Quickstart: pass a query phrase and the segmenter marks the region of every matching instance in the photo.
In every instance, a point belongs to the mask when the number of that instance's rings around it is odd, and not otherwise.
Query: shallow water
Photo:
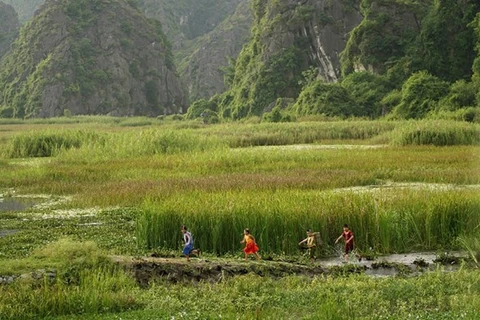
[[[39,203],[39,200],[34,198],[22,198],[12,197],[8,197],[6,198],[0,198],[0,213],[5,212],[17,212],[26,210],[32,208],[35,204]]]
[[[372,268],[372,265],[384,262],[394,264],[402,264],[408,266],[415,266],[416,268],[416,263],[423,262],[429,265],[433,265],[437,264],[434,262],[439,256],[439,254],[434,252],[414,252],[416,253],[395,254],[380,256],[373,260],[367,260],[363,257],[360,262],[354,255],[349,255],[349,263],[359,266],[364,266],[368,268],[368,269]],[[344,260],[343,256],[337,256],[339,257],[334,257],[318,259],[317,262],[324,266],[330,267],[333,266],[339,266],[344,264]],[[465,258],[468,256],[465,252],[455,251],[457,252],[451,252],[445,253],[449,256]]]

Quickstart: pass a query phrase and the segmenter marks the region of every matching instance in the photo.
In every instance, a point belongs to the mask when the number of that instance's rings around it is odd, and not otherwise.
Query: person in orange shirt
[[[258,253],[259,249],[255,241],[255,239],[250,233],[249,229],[248,228],[244,230],[244,239],[239,243],[246,243],[245,247],[243,250],[245,254],[245,260],[248,260],[248,255],[253,254],[255,255],[257,260],[261,259]]]

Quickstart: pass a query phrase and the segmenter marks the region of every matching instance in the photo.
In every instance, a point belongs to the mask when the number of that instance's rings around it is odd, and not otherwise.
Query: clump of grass
[[[108,312],[119,312],[138,308],[141,304],[136,300],[137,288],[135,281],[118,268],[114,267],[104,267],[91,269],[82,269],[79,274],[79,282],[74,284],[63,277],[57,275],[57,279],[52,282],[45,279],[44,281],[18,280],[7,287],[0,289],[0,313],[2,319],[37,319],[56,316],[67,315],[96,314]]]
[[[470,259],[474,262],[477,267],[480,267],[480,233],[477,228],[480,228],[479,224],[475,229],[475,233],[472,234],[459,237],[458,241],[461,246],[468,254]]]
[[[218,135],[226,139],[231,147],[265,146],[268,145],[284,145],[299,144],[318,143],[324,140],[365,140],[370,139],[380,134],[393,130],[398,124],[394,122],[370,121],[334,121],[332,122],[315,122],[293,123],[232,124],[216,126],[205,131],[211,134]]]
[[[391,144],[404,146],[409,145],[430,145],[441,146],[464,145],[476,145],[480,144],[480,126],[477,124],[472,124],[463,122],[443,121],[414,121],[398,127],[391,132]]]
[[[53,266],[56,271],[56,278],[39,280],[23,277],[7,287],[0,289],[10,294],[0,294],[0,314],[2,319],[35,319],[60,315],[117,312],[138,307],[139,303],[135,300],[135,294],[137,287],[135,281],[124,272],[122,268],[114,264],[110,258],[93,242],[76,242],[69,239],[62,239],[35,251],[32,256],[37,260],[43,261],[44,264]]]
[[[44,157],[49,157],[57,155],[60,151],[75,148],[80,148],[86,141],[94,140],[98,137],[95,133],[86,131],[62,131],[58,132],[50,131],[44,131],[42,132],[30,132],[18,135],[14,137],[7,148],[6,155],[10,158]]]
[[[257,240],[263,252],[279,254],[298,254],[296,243],[302,238],[306,229],[310,228],[321,233],[322,240],[326,247],[333,245],[333,240],[340,234],[344,223],[348,223],[355,232],[355,242],[359,249],[365,251],[367,247],[381,253],[402,252],[417,250],[431,250],[454,247],[457,236],[470,233],[472,226],[480,224],[480,201],[476,192],[464,193],[460,192],[420,191],[416,190],[404,191],[395,190],[395,195],[385,192],[357,194],[353,192],[338,193],[332,192],[262,191],[251,190],[242,192],[214,193],[193,192],[189,195],[173,196],[160,202],[149,200],[143,206],[143,212],[137,220],[137,238],[141,247],[152,248],[178,249],[181,245],[180,225],[186,224],[194,234],[198,245],[203,250],[221,255],[241,251],[239,243],[244,228],[250,228]]]
[[[121,127],[135,127],[150,126],[154,123],[155,119],[153,119],[145,117],[137,117],[133,118],[126,118],[121,121],[117,124]]]
[[[156,155],[203,152],[209,150],[213,150],[224,147],[225,145],[220,138],[195,134],[188,130],[179,130],[156,128],[150,128],[145,130],[137,131],[117,132],[104,134],[101,139],[93,139],[86,143],[80,148],[61,153],[61,158],[65,160],[82,159],[88,159],[89,161],[93,159],[114,159]]]

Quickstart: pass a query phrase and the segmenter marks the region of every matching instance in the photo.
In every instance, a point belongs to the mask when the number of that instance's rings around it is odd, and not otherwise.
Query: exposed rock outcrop
[[[239,55],[235,68],[235,75],[231,89],[229,93],[228,104],[224,107],[223,114],[232,114],[233,118],[240,118],[249,115],[259,115],[263,113],[266,107],[274,102],[278,98],[296,98],[301,89],[301,81],[305,78],[301,73],[311,68],[315,69],[319,77],[330,82],[336,82],[340,76],[340,63],[339,55],[344,49],[348,40],[349,32],[361,22],[363,18],[358,8],[358,1],[305,0],[301,1],[293,0],[254,0],[253,5],[255,18],[252,30],[252,38]]]
[[[23,29],[10,54],[5,57],[1,66],[0,81],[0,91],[4,108],[0,110],[3,116],[22,117],[52,117],[62,115],[67,111],[73,115],[82,114],[107,114],[120,116],[133,115],[146,115],[151,116],[183,112],[187,105],[184,91],[179,81],[174,65],[172,55],[159,23],[148,20],[137,8],[133,7],[125,0],[47,0],[30,23]]]
[[[229,59],[233,59],[237,57],[250,35],[250,29],[253,17],[247,0],[242,0],[238,5],[237,9],[234,14],[230,16],[212,31],[196,40],[193,46],[194,51],[180,62],[180,72],[182,80],[187,86],[191,101],[197,100],[203,98],[208,98],[216,94],[222,93],[225,89],[224,74],[224,69],[229,66]]]
[[[13,7],[2,2],[0,2],[0,59],[9,50],[10,46],[18,34],[19,27],[19,23],[18,16]]]
[[[214,0],[208,1],[188,0],[181,2],[174,0],[139,0],[140,6],[147,16],[156,18],[162,21],[165,31],[170,41],[183,83],[187,86],[190,99],[192,101],[202,98],[208,98],[217,93],[223,92],[225,88],[222,69],[226,68],[229,63],[229,58],[236,58],[248,39],[253,18],[250,6],[250,0]]]

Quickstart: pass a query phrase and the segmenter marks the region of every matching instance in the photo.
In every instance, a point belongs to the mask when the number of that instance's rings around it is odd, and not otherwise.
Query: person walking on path
[[[319,237],[319,232],[312,232],[309,228],[307,231],[307,238],[306,238],[298,243],[299,247],[302,249],[307,249],[309,254],[309,256],[312,262],[314,262],[317,245],[317,241],[316,239],[318,235]]]
[[[245,254],[245,260],[248,260],[248,255],[253,254],[254,254],[257,260],[261,259],[258,253],[259,249],[259,248],[256,243],[255,239],[250,233],[249,229],[248,228],[244,230],[244,239],[239,243],[244,243],[246,244],[244,249],[243,250]]]
[[[198,256],[199,258],[200,254],[200,250],[198,249],[194,249],[194,240],[192,234],[188,231],[186,226],[184,224],[181,228],[182,234],[183,232],[183,237],[185,244],[182,252],[186,257],[187,261],[190,261],[190,256],[192,253]]]
[[[344,258],[346,263],[348,263],[348,254],[353,251],[354,247],[354,237],[353,233],[349,228],[349,227],[346,223],[343,228],[343,231],[341,235],[336,239],[335,244],[343,238],[345,243],[345,249]]]

